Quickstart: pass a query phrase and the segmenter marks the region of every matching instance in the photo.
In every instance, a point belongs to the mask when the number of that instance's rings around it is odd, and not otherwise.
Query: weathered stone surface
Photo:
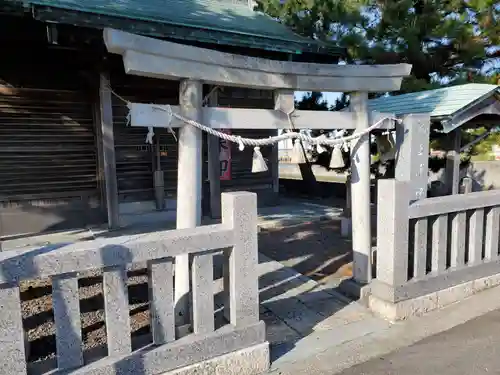
[[[192,263],[192,282],[193,288],[192,292],[193,308],[193,327],[194,333],[208,333],[214,331],[214,313],[213,268],[213,255],[209,253],[207,254],[198,254],[194,255]]]
[[[252,347],[234,352],[209,360],[198,363],[176,370],[165,373],[162,375],[234,375],[258,375],[264,373],[269,369],[270,358],[268,342]]]
[[[76,275],[71,275],[58,276],[54,277],[52,289],[53,308],[56,328],[57,360],[59,369],[68,369],[77,367],[83,365],[83,354],[81,324],[80,311],[80,301],[78,291],[78,280]]]
[[[223,276],[228,278],[229,294],[230,320],[232,325],[239,326],[256,323],[259,318],[259,298],[257,273],[258,257],[257,212],[257,195],[253,193],[227,193],[222,196],[222,223],[232,227],[234,232],[234,245],[228,251],[228,260],[229,272]]]
[[[5,285],[0,285],[0,341],[1,345],[0,356],[0,374],[17,375],[22,375],[26,374],[24,334],[22,323],[21,308],[20,304],[19,291],[19,287]]]
[[[412,203],[410,207],[409,214],[410,218],[426,217],[455,212],[460,211],[465,211],[484,208],[493,207],[497,206],[500,201],[500,190],[488,190],[490,191],[473,192],[466,195],[459,194],[437,197],[429,198]]]
[[[428,113],[421,113],[419,114],[412,114],[404,116],[402,123],[396,125],[396,142],[398,146],[396,162],[395,178],[399,181],[407,181],[411,182],[409,197],[409,201],[420,200],[426,198],[428,179],[428,161],[429,147],[430,125],[430,117]]]
[[[127,354],[131,352],[131,336],[128,299],[127,276],[125,268],[115,268],[106,268],[103,274],[103,289],[105,308],[106,328],[108,344],[108,356],[119,356]]]
[[[465,299],[477,293],[496,286],[500,285],[500,273],[495,275],[470,281],[418,297],[395,303],[384,300],[373,295],[369,296],[369,307],[374,313],[392,321],[404,320],[412,317],[419,316],[436,309],[442,308]]]
[[[151,350],[135,352],[129,355],[121,357],[109,357],[73,371],[72,374],[81,375],[154,375],[185,367],[200,362],[250,347],[265,343],[265,325],[260,322],[254,325],[243,328],[236,328],[228,327],[206,335],[189,335],[172,343],[160,346]]]
[[[377,240],[377,280],[390,285],[401,285],[407,281],[408,259],[409,244],[408,239],[409,227],[408,208],[410,197],[410,183],[406,181],[388,180],[379,180],[378,185]]]
[[[186,253],[193,253],[206,250],[224,248],[233,245],[235,241],[233,230],[227,226],[220,224],[196,227],[198,228],[155,232],[150,234],[128,235],[94,240],[34,249],[21,249],[0,253],[0,260],[3,271],[0,275],[0,283],[25,279],[43,278],[55,275],[92,270],[100,268],[118,266],[125,266],[129,264],[170,257]]]
[[[148,262],[149,280],[151,324],[153,338],[153,342],[158,345],[164,344],[175,340],[175,327],[173,279],[173,262],[171,258],[167,258]]]
[[[203,124],[213,129],[289,129],[290,125],[286,114],[288,110],[285,103],[281,103],[275,110],[265,109],[207,107],[201,109]],[[130,124],[134,127],[159,127],[182,128],[185,122],[171,117],[170,113],[181,114],[180,106],[172,106],[141,103],[130,103]],[[294,110],[293,115],[294,128],[301,129],[355,129],[355,114],[348,112],[329,112],[306,110]],[[394,128],[393,114],[372,112],[368,114],[371,125],[382,120],[381,129],[390,129]]]
[[[286,89],[310,91],[360,91],[373,92],[394,91],[399,89],[403,78],[410,73],[411,65],[406,64],[388,65],[344,65],[318,64],[271,60],[226,53],[168,42],[111,29],[104,29],[104,39],[109,52],[123,55],[126,74],[137,75],[163,79],[200,79],[207,83],[268,89]]]
[[[252,193],[229,193],[223,195],[223,224],[178,230],[109,238],[40,248],[17,249],[0,254],[0,262],[3,272],[0,278],[13,281],[53,276],[54,317],[56,321],[58,370],[72,369],[73,374],[154,375],[187,366],[261,344],[260,359],[249,367],[249,371],[266,370],[269,364],[264,322],[259,321],[257,253],[257,222],[256,195]],[[78,289],[78,272],[86,274],[93,269],[102,269],[107,349],[107,357],[83,367],[82,344]],[[0,355],[0,374],[25,375],[23,331],[18,288],[4,283],[0,291],[0,336],[3,350]],[[134,262],[146,262],[149,268],[153,338],[155,346],[132,353],[127,267]],[[194,253],[193,269],[194,333],[175,340],[175,327],[173,310],[172,257],[179,254],[187,255]],[[213,250],[229,248],[221,252],[229,261],[228,288],[230,292],[231,322],[214,332],[214,309]]]

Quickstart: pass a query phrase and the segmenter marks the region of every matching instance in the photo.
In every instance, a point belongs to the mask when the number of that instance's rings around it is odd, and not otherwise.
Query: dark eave
[[[230,46],[285,53],[291,55],[297,56],[296,60],[304,60],[311,61],[320,60],[334,62],[347,53],[344,49],[324,43],[303,38],[293,40],[274,37],[268,37],[239,32],[232,32],[210,28],[194,27],[163,22],[140,20],[122,17],[105,15],[47,6],[27,5],[29,2],[18,1],[0,0],[0,13],[18,15],[29,12],[35,19],[40,21],[100,29],[107,27],[115,28],[143,35],[161,38],[172,38],[180,41],[197,42],[225,46]]]

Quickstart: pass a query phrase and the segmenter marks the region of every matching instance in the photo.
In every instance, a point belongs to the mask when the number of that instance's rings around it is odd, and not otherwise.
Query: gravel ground
[[[21,292],[23,323],[30,342],[30,361],[39,361],[54,358],[56,348],[54,319],[52,307],[51,284],[50,280],[37,280],[25,282],[21,285]],[[79,287],[82,333],[85,350],[106,345],[106,339],[104,317],[104,302],[102,290],[102,276],[97,273],[88,277],[79,279]],[[128,287],[129,291],[129,299],[132,333],[132,337],[145,336],[150,336],[148,300],[147,269],[129,271]]]
[[[259,235],[259,251],[272,259],[279,261],[320,282],[336,282],[351,275],[351,245],[349,240],[342,239],[339,234],[339,224],[336,220],[323,222],[305,223],[292,227],[262,230]],[[54,319],[52,307],[51,288],[51,280],[36,280],[22,283],[21,288],[22,309],[24,324],[30,343],[30,362],[54,362],[56,348]],[[97,271],[79,279],[79,287],[82,333],[85,350],[105,348],[106,336],[103,306],[104,302],[102,291],[102,278]],[[128,285],[133,347],[151,342],[148,296],[147,272],[144,268],[129,272]]]

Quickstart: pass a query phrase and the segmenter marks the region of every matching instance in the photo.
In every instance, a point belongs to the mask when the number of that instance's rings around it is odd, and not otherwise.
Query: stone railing
[[[194,228],[115,237],[64,245],[57,248],[6,251],[0,254],[0,366],[2,374],[19,375],[27,373],[19,284],[24,280],[51,278],[54,322],[56,329],[57,369],[64,372],[76,368],[80,374],[158,374],[191,365],[243,349],[265,344],[265,326],[259,319],[257,256],[257,226],[256,195],[251,193],[225,193],[222,197],[222,223]],[[105,320],[107,341],[107,356],[90,364],[84,362],[78,280],[82,272],[102,269]],[[127,266],[139,263],[147,263],[149,274],[149,301],[153,342],[143,349],[132,352],[127,283]],[[192,254],[192,290],[190,298],[192,308],[191,333],[180,339],[177,332],[174,300],[174,280],[173,263],[174,257],[183,254]],[[216,330],[214,322],[214,254],[222,248],[225,258],[224,285],[225,307],[230,322]]]
[[[392,180],[380,180],[378,188],[377,245],[376,262],[376,279],[372,281],[370,301],[371,307],[394,319],[404,318],[437,308],[459,300],[482,289],[500,284],[499,249],[500,213],[500,190],[461,194],[418,200],[410,203],[411,187],[409,183]]]

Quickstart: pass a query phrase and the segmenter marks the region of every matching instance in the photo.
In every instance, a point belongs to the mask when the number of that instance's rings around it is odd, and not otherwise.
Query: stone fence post
[[[460,193],[463,194],[471,193],[472,192],[473,182],[471,178],[469,177],[465,177],[462,181],[462,183],[460,187]]]
[[[376,277],[378,281],[393,287],[407,283],[408,266],[409,236],[409,204],[411,189],[408,182],[400,181],[393,179],[378,180],[377,223],[377,268]]]

